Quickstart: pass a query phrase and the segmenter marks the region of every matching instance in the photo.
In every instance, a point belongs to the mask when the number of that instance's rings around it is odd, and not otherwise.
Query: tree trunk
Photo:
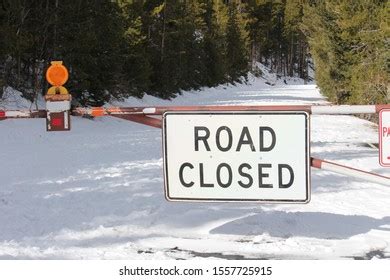
[[[166,0],[164,2],[163,23],[163,27],[161,43],[161,63],[164,59],[165,43],[166,23],[167,9],[167,4]]]

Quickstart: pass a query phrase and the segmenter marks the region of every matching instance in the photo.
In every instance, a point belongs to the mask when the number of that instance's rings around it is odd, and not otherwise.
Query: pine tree
[[[125,27],[124,42],[125,45],[121,54],[123,58],[123,69],[121,72],[121,97],[126,97],[131,96],[142,97],[144,93],[149,90],[151,83],[150,78],[152,69],[146,52],[147,44],[147,37],[143,32],[143,26],[142,17],[143,5],[142,1],[131,1],[129,2],[121,3],[121,7],[124,14]]]
[[[72,78],[67,85],[72,93],[80,103],[84,105],[99,106],[110,100],[111,96],[116,97],[119,93],[118,87],[119,72],[121,68],[122,59],[120,52],[123,47],[123,41],[124,27],[121,12],[117,4],[109,1],[100,0],[98,1],[88,0],[84,1],[80,0],[73,0],[61,2],[59,17],[59,25],[65,27],[58,30],[57,40],[59,57],[64,60],[69,67]]]
[[[184,0],[182,14],[178,19],[178,23],[180,27],[178,32],[179,50],[178,56],[179,60],[180,85],[180,89],[186,90],[191,89],[196,89],[205,84],[205,79],[204,74],[206,69],[205,66],[204,39],[204,34],[205,27],[202,15],[204,13],[204,9],[202,5],[200,5],[199,1],[191,1],[185,2]]]
[[[267,64],[267,60],[271,57],[273,51],[271,42],[270,37],[272,27],[271,22],[272,6],[271,1],[265,0],[261,1],[255,0],[251,0],[248,4],[248,11],[250,19],[248,25],[249,35],[251,47],[251,60],[252,70],[255,70],[255,66],[256,62]]]
[[[309,42],[316,68],[316,80],[322,91],[326,95],[333,101],[339,103],[372,104],[380,102],[388,102],[388,87],[389,81],[386,58],[390,54],[386,45],[386,33],[389,29],[385,19],[386,1],[370,1],[358,0],[353,2],[332,0],[328,2],[320,2],[309,5],[305,8],[305,14],[311,17],[305,17],[305,30],[309,37]]]
[[[3,1],[1,7],[1,24],[0,31],[1,35],[4,39],[3,50],[3,60],[1,61],[2,75],[5,84],[13,87],[21,91],[24,97],[32,101],[36,100],[38,93],[42,91],[43,85],[42,74],[45,66],[44,61],[48,55],[49,49],[52,45],[49,39],[51,34],[54,17],[54,3],[46,1],[40,0],[35,2],[25,1]]]
[[[221,33],[221,29],[217,22],[216,9],[215,1],[210,0],[206,0],[204,3],[205,7],[203,16],[205,24],[204,37],[204,44],[203,42],[205,58],[204,56],[205,71],[204,74],[205,84],[210,87],[215,86],[221,83],[225,82],[225,77],[226,67],[224,59],[224,37]]]
[[[344,63],[348,63],[343,54],[345,47],[341,38],[340,37],[341,31],[336,23],[336,14],[330,10],[329,4],[324,2],[320,2],[317,4],[305,7],[305,14],[304,29],[309,38],[309,45],[315,62],[316,70],[316,80],[321,89],[330,100],[337,103],[343,103],[349,97],[348,92],[344,92],[345,72],[346,67]]]
[[[306,39],[304,35],[301,30],[301,25],[303,18],[303,0],[287,0],[285,5],[284,12],[284,27],[283,33],[287,46],[287,53],[285,54],[286,62],[285,67],[287,71],[288,76],[293,76],[295,72],[302,78],[307,79],[308,72],[307,53],[308,53]]]
[[[240,31],[239,27],[239,23],[237,13],[237,7],[235,3],[229,5],[228,18],[227,28],[226,33],[226,58],[227,70],[228,78],[229,82],[234,82],[238,80],[240,76],[246,77],[248,69],[248,57],[246,52],[245,41]]]
[[[343,39],[349,43],[350,47],[347,52],[348,59],[351,65],[348,70],[348,89],[351,93],[351,97],[348,101],[352,103],[363,104],[372,104],[389,102],[389,86],[390,82],[388,60],[390,56],[389,44],[385,41],[388,36],[389,28],[386,12],[389,12],[390,4],[382,1],[375,1],[369,2],[360,0],[355,2],[354,5],[342,5],[338,6],[343,16],[338,22],[343,32]]]
[[[163,98],[171,98],[179,89],[179,79],[176,70],[178,67],[176,53],[175,49],[169,48],[175,46],[171,39],[177,26],[177,22],[174,17],[178,15],[174,11],[174,0],[146,0],[144,6],[144,13],[143,17],[145,32],[147,35],[147,53],[150,60],[152,69],[150,94],[151,93]]]
[[[186,89],[197,88],[205,84],[204,71],[205,73],[203,38],[202,30],[204,29],[202,17],[203,10],[199,2],[189,2],[181,1],[168,0],[159,2],[153,1],[145,1],[146,8],[145,27],[147,28],[148,40],[148,54],[151,59],[152,71],[151,79],[152,83],[151,89],[153,93],[163,98],[171,98],[176,93]]]

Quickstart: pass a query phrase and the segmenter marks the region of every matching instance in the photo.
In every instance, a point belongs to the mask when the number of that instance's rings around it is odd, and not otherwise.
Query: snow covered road
[[[308,205],[263,205],[255,203],[172,203],[164,200],[162,168],[161,130],[111,118],[93,120],[73,118],[71,133],[46,133],[43,120],[9,120],[0,122],[0,259],[184,259],[209,257],[233,259],[283,259],[287,258],[318,259],[358,258],[390,258],[390,188],[319,170],[312,170],[312,199]],[[390,169],[381,168],[378,163],[378,150],[366,144],[377,143],[377,127],[370,122],[351,116],[312,116],[311,152],[313,156],[390,176]],[[227,104],[254,105],[275,103],[292,104],[322,104],[327,103],[314,85],[283,85],[269,86],[257,79],[252,85],[229,86],[186,93],[171,102],[163,101],[147,96],[142,100],[129,99],[125,104],[136,106],[171,105],[204,105]]]

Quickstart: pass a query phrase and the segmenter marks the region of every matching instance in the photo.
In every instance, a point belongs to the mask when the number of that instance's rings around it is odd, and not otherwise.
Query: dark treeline
[[[245,81],[248,71],[260,74],[256,62],[265,64],[278,74],[285,76],[297,76],[308,80],[309,58],[309,46],[317,68],[316,75],[323,92],[337,102],[376,102],[385,96],[387,77],[383,72],[387,52],[385,48],[384,32],[389,31],[384,21],[386,1],[369,1],[359,0],[351,6],[351,1],[257,0],[115,0],[1,0],[0,13],[0,88],[11,86],[21,91],[25,97],[33,101],[40,94],[44,94],[47,86],[43,75],[51,60],[63,60],[70,71],[70,80],[66,86],[81,105],[101,105],[112,98],[124,98],[130,96],[142,97],[145,92],[163,98],[171,98],[183,90]],[[373,81],[368,85],[363,82],[371,77]],[[363,74],[369,64],[370,75]]]
[[[298,0],[282,1],[246,1],[198,0],[194,1],[164,0],[115,1],[103,0],[45,0],[25,1],[3,0],[0,9],[1,33],[0,56],[1,78],[3,85],[9,85],[19,90],[30,100],[45,92],[47,86],[42,75],[51,60],[63,60],[70,70],[71,79],[66,86],[82,105],[100,105],[113,97],[141,96],[146,92],[168,99],[182,90],[196,89],[202,86],[213,86],[227,82],[232,83],[244,80],[249,70],[256,70],[256,61],[264,63],[280,75],[297,75],[307,78],[307,47],[299,25],[302,18],[302,6]]]

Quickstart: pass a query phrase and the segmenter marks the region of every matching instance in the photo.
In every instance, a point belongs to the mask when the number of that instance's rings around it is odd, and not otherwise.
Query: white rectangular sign
[[[178,201],[247,201],[293,203],[307,203],[310,199],[309,115],[305,112],[166,112],[163,117],[163,137],[165,192],[167,200]]]
[[[384,109],[380,111],[379,116],[379,148],[380,146],[379,153],[379,160],[381,165],[385,167],[390,167],[390,110],[388,109]]]

